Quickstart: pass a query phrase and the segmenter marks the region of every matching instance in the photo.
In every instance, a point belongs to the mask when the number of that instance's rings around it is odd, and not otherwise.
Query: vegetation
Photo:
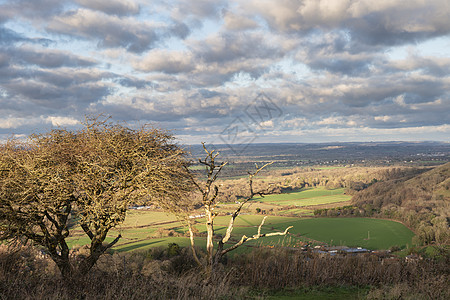
[[[101,257],[95,267],[87,276],[78,278],[69,284],[61,281],[55,274],[54,265],[44,258],[36,259],[32,249],[24,249],[0,254],[0,290],[2,299],[150,299],[259,299],[263,298],[276,299],[285,296],[315,296],[321,295],[334,299],[343,294],[360,299],[446,299],[450,297],[448,268],[449,256],[440,260],[418,260],[410,263],[403,259],[382,258],[372,255],[333,257],[322,257],[313,253],[282,249],[271,249],[263,248],[231,258],[213,273],[211,281],[206,281],[203,273],[198,271],[194,260],[187,248],[179,248],[173,245],[167,245],[163,248],[155,248],[145,252],[107,254]]]
[[[326,189],[322,187],[317,188],[305,188],[297,192],[292,192],[273,195],[268,195],[263,198],[259,197],[255,197],[255,201],[257,201],[279,205],[291,205],[300,207],[318,205],[325,204],[348,201],[351,199],[351,196],[343,194],[344,190],[343,188],[337,189]]]
[[[371,249],[411,248],[412,244],[411,238],[415,235],[406,227],[398,222],[380,219],[354,218],[302,218],[278,216],[270,216],[265,222],[261,230],[262,233],[270,233],[276,231],[284,231],[287,226],[294,226],[289,231],[289,236],[269,237],[254,242],[248,241],[242,249],[237,249],[238,253],[245,252],[258,245],[286,246],[293,247],[306,244],[359,246]],[[140,250],[147,250],[151,248],[164,246],[170,243],[176,243],[184,247],[190,246],[189,234],[187,226],[172,215],[168,215],[163,212],[138,210],[128,213],[125,222],[116,228],[112,229],[106,240],[111,241],[120,233],[122,237],[111,250],[122,252]],[[238,241],[243,235],[250,236],[254,235],[264,216],[258,215],[241,214],[234,222],[234,229],[229,241],[226,246],[231,246]],[[67,241],[70,248],[77,252],[90,242],[83,233],[80,227],[72,229]],[[214,220],[216,238],[212,240],[218,243],[218,238],[224,235],[229,224],[229,216],[218,215]],[[199,218],[196,227],[199,231],[195,233],[195,244],[204,250],[206,237],[206,227],[197,225],[205,223],[206,218]],[[167,221],[161,221],[165,216]]]
[[[315,218],[311,219],[303,219],[291,224],[294,226],[291,232],[297,232],[303,236],[332,245],[343,245],[351,247],[362,247],[373,250],[382,249],[389,249],[394,246],[402,247],[412,247],[412,239],[414,235],[409,229],[400,223],[387,220],[360,218]]]
[[[361,192],[355,195],[353,199],[354,204],[360,208],[360,214],[366,216],[375,216],[391,218],[399,220],[403,222],[417,233],[416,242],[425,245],[434,243],[444,245],[450,244],[450,210],[448,204],[450,200],[450,163],[448,163],[425,172],[421,169],[406,173],[400,171],[394,172],[389,180],[378,182]]]
[[[138,130],[96,119],[88,119],[81,131],[54,130],[45,134],[31,136],[28,144],[11,141],[1,146],[0,167],[0,239],[24,239],[29,240],[43,247],[56,264],[65,278],[69,278],[75,273],[86,274],[94,265],[101,255],[120,240],[120,234],[105,244],[107,235],[110,230],[124,221],[127,209],[132,203],[153,200],[164,206],[174,205],[190,188],[183,153],[179,147],[172,143],[172,136],[160,130],[144,126]],[[90,241],[89,254],[75,263],[70,257],[70,250],[66,240],[74,224],[78,224]]]

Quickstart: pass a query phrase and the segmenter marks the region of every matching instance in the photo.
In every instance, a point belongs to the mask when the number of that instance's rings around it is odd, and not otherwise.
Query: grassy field
[[[322,243],[333,245],[359,246],[374,249],[387,249],[393,246],[405,247],[407,244],[411,244],[412,232],[400,223],[385,220],[360,218],[304,218],[292,217],[292,215],[310,216],[312,212],[311,206],[332,204],[350,200],[350,196],[344,194],[344,189],[328,190],[320,186],[319,188],[307,188],[300,191],[256,198],[248,211],[254,211],[258,206],[267,211],[271,208],[280,208],[290,206],[286,209],[277,211],[277,216],[272,215],[268,217],[262,231],[267,232],[282,231],[289,226],[294,226],[290,231],[290,236],[265,238],[249,244],[251,247],[257,244],[295,246],[305,242]],[[189,246],[189,240],[186,235],[187,227],[173,215],[158,211],[136,210],[129,210],[125,222],[110,232],[107,241],[114,239],[118,234],[123,235],[118,244],[113,249],[117,251],[123,251],[142,250],[157,246],[165,246],[169,243],[176,243],[182,246]],[[232,238],[236,241],[244,234],[248,236],[255,234],[263,216],[250,214],[241,214],[236,220]],[[87,244],[89,240],[80,228],[75,228],[72,232],[69,242],[70,247]],[[230,216],[218,216],[215,220],[216,234],[224,234]],[[196,226],[200,233],[205,233],[204,219],[199,218]],[[233,211],[235,204],[223,206],[222,211]],[[197,238],[197,245],[204,245],[202,238]]]
[[[305,218],[278,216],[268,216],[261,232],[265,233],[283,230],[289,226],[293,226],[289,236],[264,238],[247,245],[251,246],[260,245],[272,245],[295,246],[305,242],[316,244],[358,246],[373,249],[388,249],[393,246],[404,247],[411,244],[411,240],[414,235],[410,230],[400,223],[387,220],[363,218]],[[144,250],[151,247],[160,246],[165,247],[169,243],[176,243],[182,246],[189,246],[189,240],[185,234],[187,230],[185,226],[173,216],[162,212],[144,211],[132,211],[128,214],[125,224],[111,231],[106,241],[110,241],[120,233],[122,237],[113,250],[120,251]],[[236,220],[232,238],[236,242],[243,234],[250,236],[257,233],[257,228],[263,217],[262,215],[252,215],[242,214]],[[80,229],[75,229],[69,241],[70,248],[76,245],[84,245],[88,243],[88,239]],[[218,216],[215,220],[216,234],[224,234],[229,221],[229,216]],[[197,219],[198,222],[196,226],[200,233],[205,233],[204,219]],[[204,246],[204,238],[200,237],[196,239],[198,246]]]
[[[374,250],[381,249],[388,249],[393,246],[405,247],[410,244],[414,233],[402,224],[397,222],[380,219],[358,218],[300,218],[274,217],[268,217],[262,232],[284,231],[285,227],[292,226],[289,237],[276,237],[261,239],[258,243],[277,245],[294,246],[300,241],[315,241],[331,245],[357,247],[363,247]],[[247,223],[247,226],[236,227],[233,233],[238,236],[243,234],[252,235],[256,233],[257,227],[262,217],[258,216],[243,216],[240,224]],[[222,233],[223,229],[219,228],[218,233]]]
[[[406,247],[406,245],[411,245],[411,241],[414,233],[402,224],[394,221],[380,219],[358,218],[312,218],[310,219],[301,219],[295,222],[278,223],[274,228],[281,229],[289,224],[293,226],[291,232],[296,234],[332,245],[359,246],[374,250],[379,249],[388,249],[393,246]]]
[[[287,215],[310,216],[314,216],[313,212],[311,209],[295,208],[293,209],[284,210],[278,213],[280,215]]]
[[[264,197],[257,197],[253,200],[277,205],[291,205],[300,207],[304,206],[308,206],[328,204],[342,202],[351,200],[351,195],[345,195],[344,193],[345,189],[343,188],[329,190],[322,187],[316,188],[306,188],[296,192],[287,193],[271,195],[268,195]]]

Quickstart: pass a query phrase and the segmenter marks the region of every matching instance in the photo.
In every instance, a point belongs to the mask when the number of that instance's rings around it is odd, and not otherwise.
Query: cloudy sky
[[[184,143],[297,142],[450,140],[450,0],[252,0],[218,1],[196,0],[0,0],[0,141],[14,135],[18,137],[48,130],[57,126],[76,128],[86,115],[104,114],[133,126],[139,123],[151,123],[170,130]]]

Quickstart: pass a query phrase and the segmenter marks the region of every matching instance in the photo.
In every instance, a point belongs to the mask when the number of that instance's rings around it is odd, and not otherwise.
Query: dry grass
[[[88,276],[74,279],[68,283],[63,281],[54,265],[46,259],[36,259],[36,252],[28,248],[0,254],[0,299],[246,299],[263,295],[269,290],[298,289],[319,286],[350,286],[371,289],[366,299],[450,299],[448,257],[441,261],[425,260],[409,263],[401,259],[383,259],[373,256],[322,257],[313,254],[284,249],[257,249],[251,253],[230,259],[213,273],[211,280],[206,280],[206,275],[196,268],[188,249],[171,248],[158,248],[147,251],[108,255],[104,256]]]

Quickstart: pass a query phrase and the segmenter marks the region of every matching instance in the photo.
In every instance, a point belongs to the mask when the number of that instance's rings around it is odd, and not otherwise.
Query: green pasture
[[[363,218],[291,218],[285,222],[282,217],[272,220],[268,217],[262,231],[264,233],[279,231],[283,231],[289,226],[293,226],[288,237],[272,237],[259,240],[258,243],[262,243],[275,245],[294,246],[301,240],[306,240],[338,246],[361,247],[367,248],[372,250],[387,249],[393,246],[405,247],[411,244],[414,233],[400,223],[388,220]],[[242,227],[236,227],[233,233],[238,236],[243,234],[250,235],[256,234],[258,225],[262,217],[260,217],[259,222],[255,218],[252,226]],[[223,228],[219,228],[218,233],[222,233]]]
[[[253,242],[248,243],[248,246],[265,245],[295,246],[306,241],[315,244],[341,245],[368,248],[373,250],[380,249],[388,249],[393,246],[397,246],[403,248],[411,244],[411,240],[414,235],[409,229],[400,223],[387,220],[363,218],[305,218],[278,216],[268,216],[262,229],[262,233],[284,231],[286,227],[293,226],[288,236],[279,236],[263,238]],[[128,214],[125,223],[111,231],[106,241],[111,241],[120,233],[122,237],[113,249],[117,251],[143,250],[160,245],[164,247],[169,243],[175,242],[181,246],[189,246],[189,240],[186,234],[187,228],[173,216],[161,212],[149,211],[133,211]],[[230,244],[237,241],[244,235],[251,236],[257,233],[258,227],[264,216],[242,214],[236,220]],[[85,234],[80,229],[76,227],[68,241],[70,247],[86,245],[89,241]],[[215,220],[216,235],[224,235],[231,216],[218,216]],[[195,226],[200,233],[205,233],[204,218],[198,218]],[[197,246],[205,247],[205,237],[197,237]]]
[[[176,233],[183,234],[185,229],[180,221],[174,215],[159,211],[137,210],[129,210],[124,223],[111,230],[108,235],[106,242],[110,242],[121,233],[122,236],[115,248],[120,248],[122,244],[144,243],[141,241],[155,238],[156,232],[159,229],[172,230]],[[85,245],[89,243],[89,238],[84,233],[80,227],[76,227],[71,231],[71,235],[68,241],[69,247],[80,246]]]
[[[311,209],[295,208],[293,209],[284,210],[279,212],[278,211],[278,215],[285,215],[308,216],[314,216],[313,212]]]
[[[344,166],[328,166],[326,167],[314,167],[314,169],[325,170],[331,170],[345,168]]]
[[[279,230],[289,225],[295,226],[289,231],[293,234],[299,235],[301,237],[305,237],[331,245],[343,245],[351,247],[363,247],[373,250],[384,249],[388,249],[393,246],[405,247],[411,244],[414,233],[402,224],[394,221],[380,219],[360,218],[312,218],[308,219],[302,219],[292,222],[279,223],[274,227]]]
[[[277,205],[284,205],[305,206],[320,205],[341,202],[347,201],[351,199],[351,195],[344,195],[344,188],[335,189],[329,190],[322,187],[317,188],[309,188],[303,189],[297,192],[284,193],[280,194],[269,195],[262,197],[257,197],[253,200],[258,201],[265,203],[269,203]]]
[[[126,217],[125,222],[120,227],[127,227],[134,226],[132,227],[143,226],[147,226],[162,223],[177,221],[177,219],[175,215],[162,212],[158,211],[136,210],[129,210]]]

